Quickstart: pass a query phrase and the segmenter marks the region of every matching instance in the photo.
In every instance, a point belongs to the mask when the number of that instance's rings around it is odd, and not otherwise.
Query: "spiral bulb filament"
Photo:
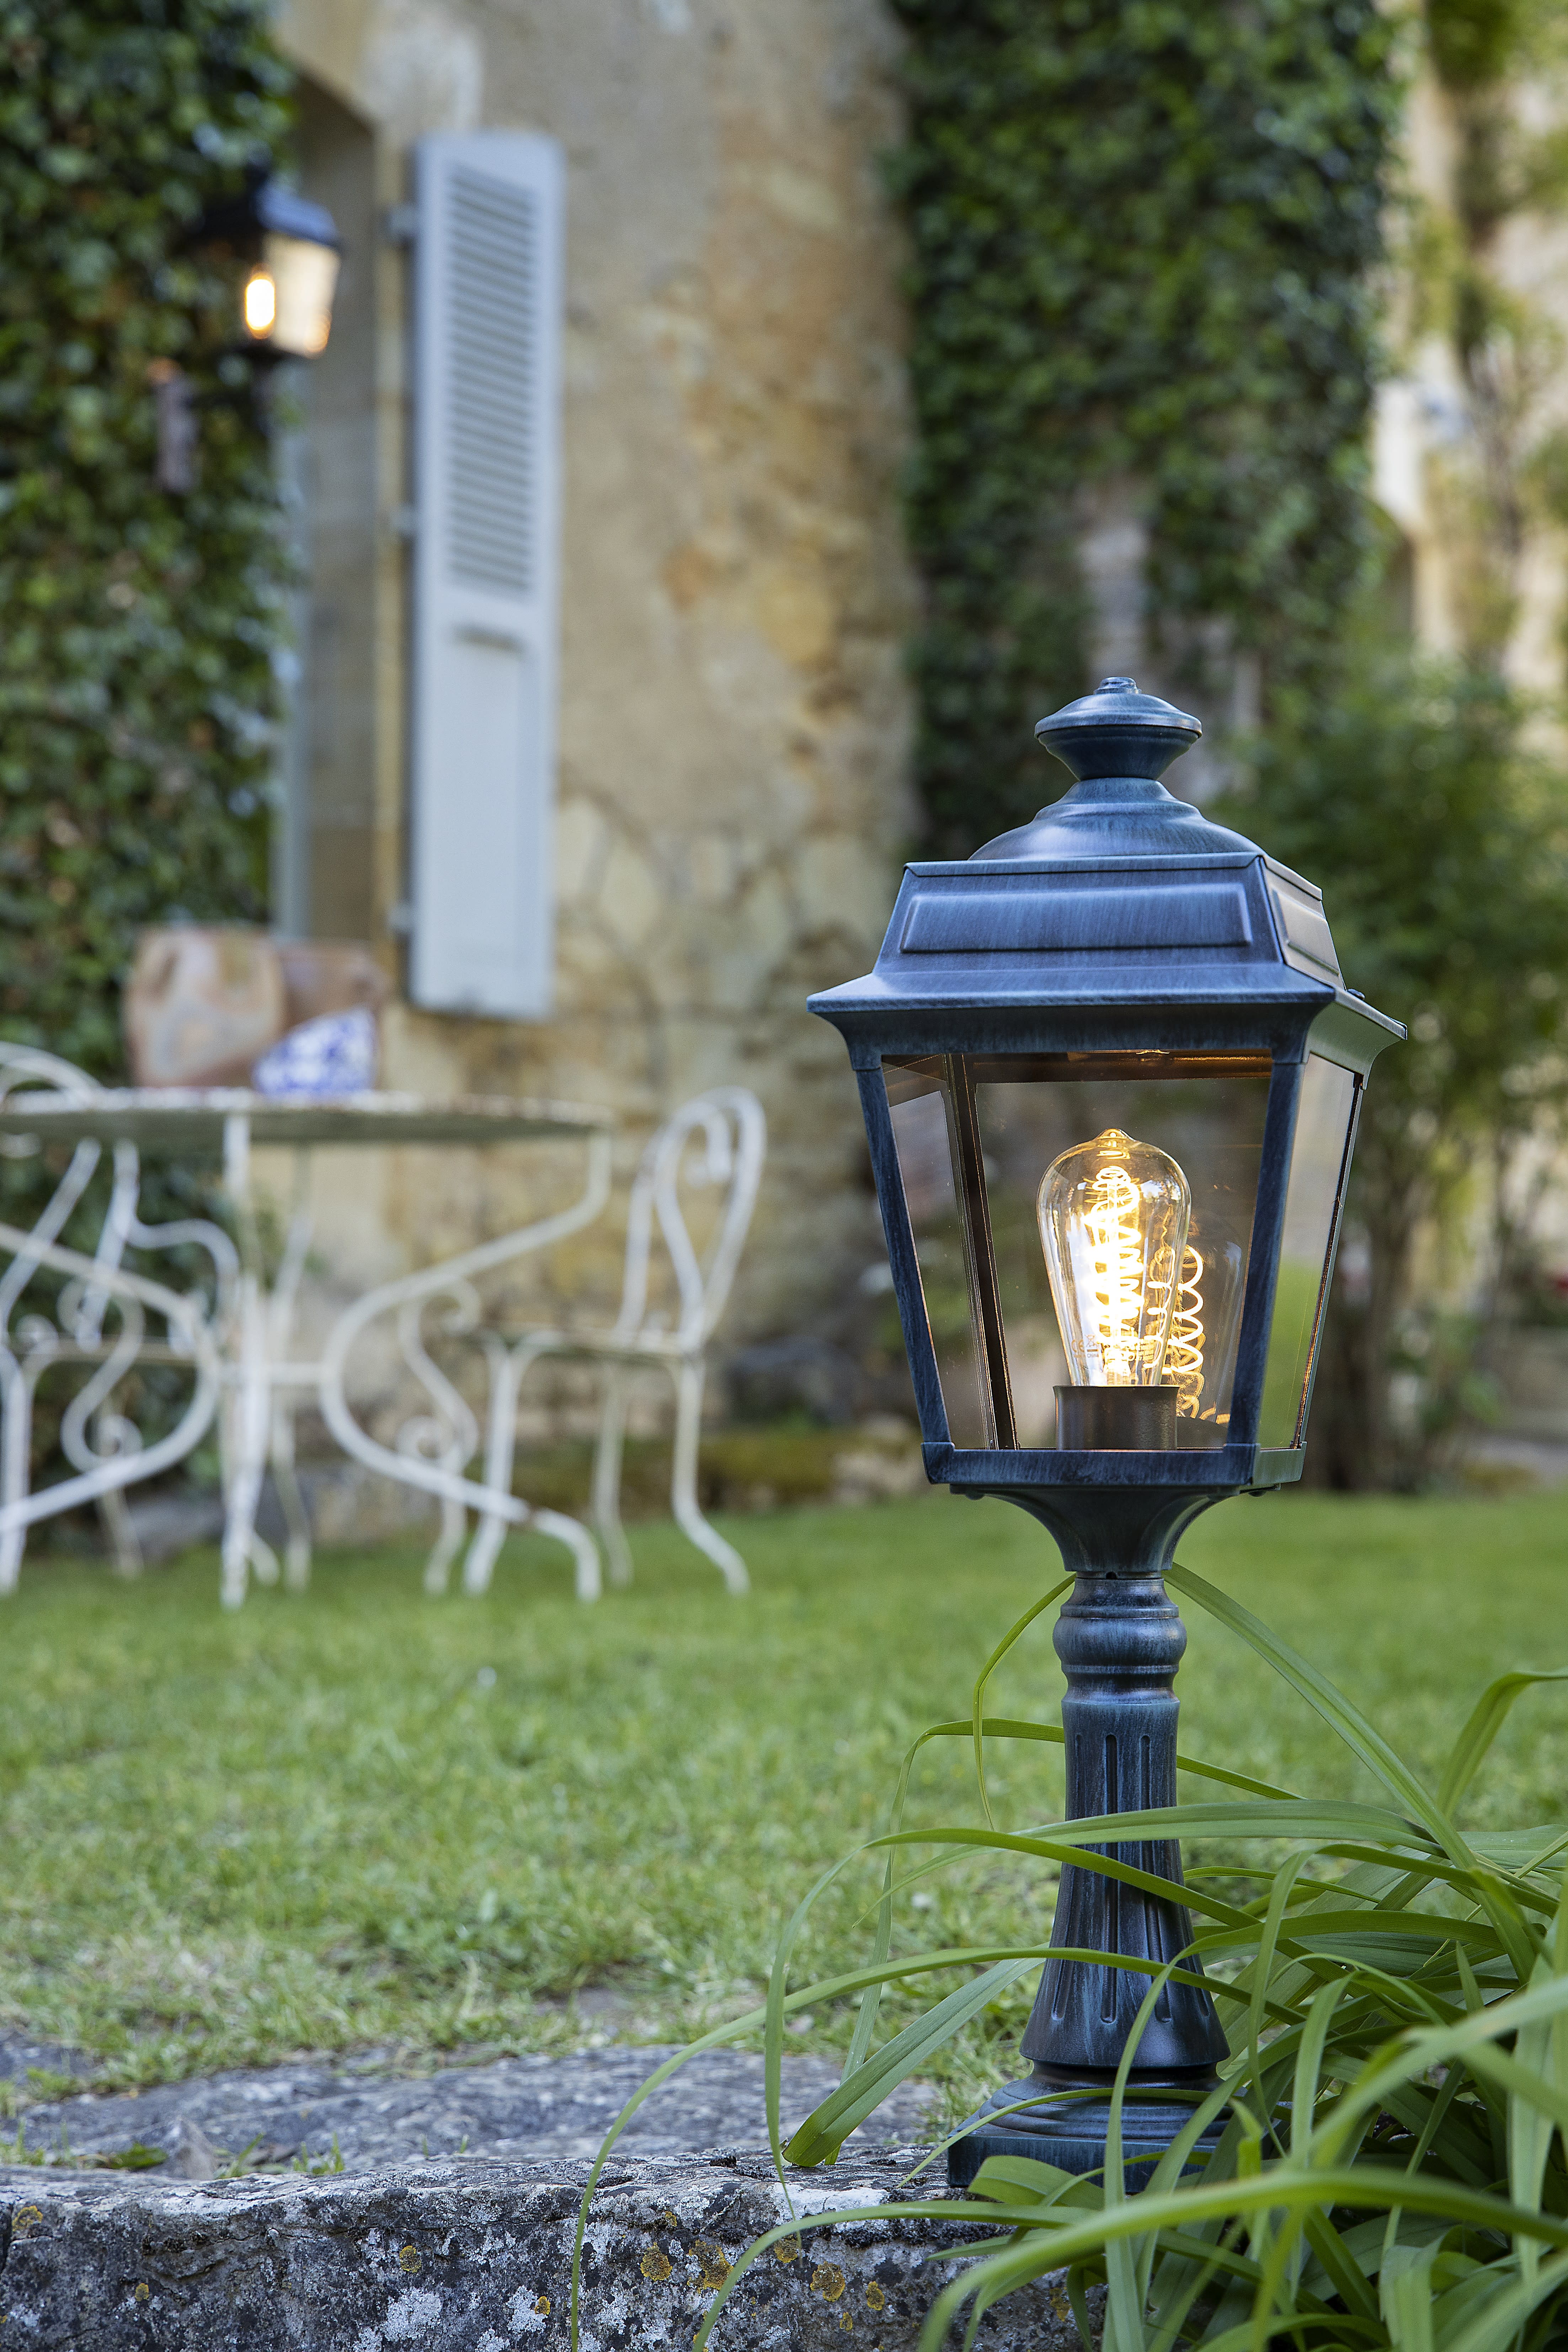
[[[1184,1281],[1191,1197],[1185,1174],[1167,1153],[1113,1129],[1058,1156],[1042,1179],[1037,1205],[1041,1241],[1062,1337],[1076,1385],[1124,1387],[1156,1385],[1174,1376],[1165,1371],[1174,1318],[1183,1305],[1195,1319],[1202,1300],[1195,1289],[1188,1303]],[[1186,1328],[1186,1348],[1195,1349],[1201,1387],[1201,1322]]]
[[[1139,1230],[1140,1192],[1122,1165],[1110,1165],[1089,1181],[1082,1210],[1091,1281],[1092,1309],[1106,1381],[1111,1385],[1131,1385],[1134,1365],[1149,1344],[1142,1336],[1145,1276],[1142,1236]]]
[[[1177,1416],[1197,1419],[1205,1377],[1203,1298],[1204,1259],[1200,1252],[1189,1243],[1184,1252],[1178,1290],[1165,1362],[1166,1377],[1178,1387]]]

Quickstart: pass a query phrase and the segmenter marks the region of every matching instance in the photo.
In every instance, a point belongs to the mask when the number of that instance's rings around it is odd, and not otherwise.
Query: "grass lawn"
[[[574,1604],[558,1548],[514,1540],[485,1600],[424,1598],[416,1554],[324,1557],[307,1598],[257,1591],[236,1617],[220,1614],[210,1553],[124,1585],[100,1570],[39,1560],[0,1612],[0,2021],[102,2053],[105,2080],[148,2080],[318,2049],[560,2048],[595,2036],[677,2037],[752,2004],[765,1976],[778,1924],[818,1867],[881,1825],[901,1752],[926,1722],[967,1712],[974,1671],[1004,1630],[1059,1572],[1053,1547],[1017,1510],[934,1496],[866,1509],[795,1511],[735,1523],[756,1591],[739,1602],[666,1526],[635,1530],[638,1583],[592,1609]],[[1510,1665],[1568,1665],[1568,1499],[1551,1493],[1498,1499],[1357,1500],[1293,1496],[1226,1504],[1189,1532],[1180,1556],[1271,1622],[1341,1683],[1414,1761],[1434,1770],[1481,1683]],[[1314,1790],[1354,1793],[1357,1770],[1303,1706],[1215,1623],[1190,1610],[1183,1743],[1192,1753]],[[1025,1940],[1048,1918],[1049,1882],[1013,1860],[965,1864],[927,1881],[911,1924],[922,1943]],[[1522,1701],[1479,1785],[1472,1818],[1528,1822],[1563,1814],[1568,1796],[1568,1699],[1546,1690]],[[846,1965],[865,1950],[873,1871],[860,1864],[825,1901],[800,1953],[803,1970]],[[1060,1808],[1057,1750],[996,1750],[991,1788],[999,1821],[1020,1828]],[[988,1704],[998,1713],[1050,1713],[1060,1684],[1044,1619],[999,1675]],[[972,1782],[960,1745],[925,1751],[910,1818],[973,1818]],[[841,2047],[847,2017],[820,2014],[799,2046]],[[995,2046],[957,2064],[963,2072],[1002,2074]],[[618,2004],[594,2016],[580,1990],[609,1987]],[[1023,2008],[992,2021],[992,2044],[1020,2025]]]

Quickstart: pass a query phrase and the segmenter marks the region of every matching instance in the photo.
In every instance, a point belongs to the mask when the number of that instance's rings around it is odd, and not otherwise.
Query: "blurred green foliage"
[[[1434,67],[1445,88],[1457,94],[1473,92],[1502,79],[1521,58],[1540,53],[1562,29],[1562,13],[1557,0],[1426,0],[1425,14],[1428,43]]]
[[[247,361],[237,353],[237,271],[192,246],[205,210],[237,194],[287,135],[289,76],[271,41],[260,0],[0,0],[0,1035],[45,1045],[102,1075],[120,1067],[119,985],[138,926],[176,917],[258,919],[264,911],[267,780],[286,558],[265,433]],[[157,487],[154,373],[172,362],[190,377],[200,417],[199,479],[184,496]]]
[[[1361,1126],[1357,1158],[1379,1189],[1397,1195],[1405,1213],[1436,1205],[1435,1195],[1475,1141],[1531,1126],[1541,1086],[1554,1082],[1568,981],[1568,816],[1556,768],[1531,755],[1521,734],[1524,710],[1503,680],[1458,665],[1420,664],[1397,652],[1358,666],[1331,707],[1301,710],[1272,729],[1242,812],[1274,856],[1316,879],[1332,876],[1330,912],[1347,981],[1411,1028],[1409,1044],[1380,1059]]]
[[[908,36],[909,132],[891,167],[911,236],[912,386],[919,442],[908,488],[908,521],[927,597],[912,658],[920,693],[918,765],[931,850],[960,855],[1033,812],[1043,796],[1032,719],[1084,687],[1085,593],[1074,550],[1097,485],[1131,483],[1150,535],[1150,622],[1177,677],[1237,649],[1257,653],[1271,683],[1320,677],[1369,548],[1362,485],[1376,331],[1376,287],[1401,99],[1393,16],[1372,0],[1269,0],[1259,8],[1194,8],[1178,0],[1067,0],[1047,11],[1023,0],[895,0]]]
[[[1363,1102],[1348,1215],[1366,1244],[1365,1262],[1342,1266],[1329,1352],[1313,1412],[1313,1448],[1337,1483],[1359,1486],[1396,1471],[1384,1381],[1419,1231],[1457,1200],[1473,1169],[1535,1129],[1563,1095],[1562,1045],[1568,992],[1568,815],[1557,770],[1528,749],[1525,706],[1497,675],[1458,665],[1420,664],[1401,649],[1373,650],[1357,660],[1331,704],[1287,710],[1259,754],[1250,792],[1231,812],[1282,861],[1322,883],[1346,981],[1409,1026],[1409,1041],[1380,1057]]]

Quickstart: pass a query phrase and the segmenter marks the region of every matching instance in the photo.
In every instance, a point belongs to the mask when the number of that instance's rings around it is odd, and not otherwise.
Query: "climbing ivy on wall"
[[[1520,283],[1520,236],[1532,244],[1560,229],[1568,197],[1568,134],[1562,119],[1568,78],[1568,25],[1559,0],[1426,0],[1427,52],[1447,113],[1452,160],[1444,200],[1431,195],[1414,212],[1407,332],[1413,344],[1439,334],[1447,344],[1464,425],[1426,464],[1426,491],[1436,530],[1449,551],[1453,625],[1468,660],[1501,667],[1520,618],[1526,572],[1543,534],[1557,535],[1568,521],[1568,436],[1559,417],[1564,339],[1550,301]],[[1533,104],[1521,104],[1528,85]]]
[[[912,383],[917,434],[907,511],[927,602],[912,656],[921,705],[917,760],[931,850],[959,856],[1033,811],[1052,789],[1030,734],[1034,718],[1087,684],[1087,604],[1075,547],[1095,489],[1127,485],[1149,533],[1148,612],[1166,677],[1195,682],[1216,656],[1256,655],[1267,695],[1321,677],[1367,555],[1370,526],[1361,490],[1376,341],[1377,273],[1400,105],[1394,16],[1374,0],[894,0],[908,32],[909,135],[892,167],[911,238]]]
[[[101,1074],[120,1066],[119,985],[138,925],[178,916],[254,919],[264,913],[267,778],[284,554],[264,428],[245,361],[233,353],[237,321],[235,270],[194,252],[188,238],[205,208],[236,194],[287,133],[289,74],[270,42],[263,0],[0,0],[0,1034],[45,1045]],[[154,374],[171,362],[187,373],[199,407],[199,477],[184,494],[157,487]]]

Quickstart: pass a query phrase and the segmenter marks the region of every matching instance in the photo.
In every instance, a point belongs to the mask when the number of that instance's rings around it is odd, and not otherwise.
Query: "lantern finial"
[[[1255,844],[1203,816],[1196,806],[1175,798],[1159,780],[1163,770],[1204,733],[1199,719],[1156,696],[1140,692],[1132,677],[1113,676],[1102,679],[1095,689],[1037,722],[1037,739],[1078,780],[1058,801],[1040,811],[1032,822],[988,842],[973,854],[975,862],[1081,856],[1096,849],[1110,855],[1258,855]]]
[[[1037,739],[1080,781],[1119,777],[1157,780],[1166,766],[1202,736],[1201,721],[1158,697],[1140,692],[1131,677],[1108,677],[1092,691],[1037,722]]]

